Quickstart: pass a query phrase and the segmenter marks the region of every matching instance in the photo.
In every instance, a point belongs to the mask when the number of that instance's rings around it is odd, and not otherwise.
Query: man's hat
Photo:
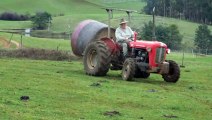
[[[128,23],[128,21],[126,21],[123,17],[120,21],[120,25],[123,24]]]

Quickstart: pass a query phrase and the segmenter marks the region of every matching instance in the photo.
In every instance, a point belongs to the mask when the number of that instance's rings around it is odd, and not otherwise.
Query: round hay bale
[[[108,36],[108,25],[105,24],[94,20],[85,20],[78,24],[78,25],[75,29],[72,35],[71,40],[71,46],[74,54],[78,56],[82,56],[83,53],[87,45],[91,42],[96,40],[100,40],[100,39]],[[111,28],[111,36],[114,40],[115,38],[115,29]]]

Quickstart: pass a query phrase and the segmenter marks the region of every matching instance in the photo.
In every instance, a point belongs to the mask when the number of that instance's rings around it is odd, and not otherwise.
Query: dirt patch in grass
[[[96,87],[101,87],[101,84],[99,83],[93,83],[89,86]]]
[[[3,48],[14,48],[12,47],[16,48],[20,48],[20,46],[18,42],[12,40],[11,42],[10,42],[4,38],[2,37],[0,37],[0,46]]]
[[[163,117],[168,118],[178,118],[178,116],[174,115],[163,115]]]
[[[105,116],[118,116],[116,115],[120,116],[122,114],[118,111],[106,111],[106,112],[102,114]]]
[[[1,37],[0,38],[0,43],[3,48],[9,48],[10,47],[9,42],[5,39]]]

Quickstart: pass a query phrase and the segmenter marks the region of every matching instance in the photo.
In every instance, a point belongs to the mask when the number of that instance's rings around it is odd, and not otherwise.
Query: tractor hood
[[[167,45],[161,42],[157,41],[143,41],[145,40],[138,41],[138,39],[135,43],[135,41],[130,42],[130,47],[135,48],[144,48],[145,49],[150,48],[154,48],[163,47],[167,49]]]

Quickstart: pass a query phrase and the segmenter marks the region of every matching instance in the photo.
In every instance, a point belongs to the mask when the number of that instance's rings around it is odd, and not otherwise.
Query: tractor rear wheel
[[[111,59],[110,55],[110,51],[108,47],[104,42],[105,41],[97,41],[89,44],[86,48],[84,54],[83,63],[84,61],[84,69],[86,73],[86,74],[94,76],[105,76],[109,70],[110,66]]]
[[[162,75],[164,80],[167,82],[170,82],[175,83],[179,80],[180,76],[180,69],[178,65],[175,61],[170,60],[166,61],[168,62],[170,66],[169,67],[169,73],[168,74],[164,74]]]
[[[134,59],[130,58],[129,58],[125,60],[122,70],[122,76],[123,80],[130,81],[132,81],[134,77],[135,73],[136,65]]]
[[[144,72],[139,69],[140,68],[137,68],[134,76],[136,78],[142,78],[147,79],[150,75],[150,73]]]

